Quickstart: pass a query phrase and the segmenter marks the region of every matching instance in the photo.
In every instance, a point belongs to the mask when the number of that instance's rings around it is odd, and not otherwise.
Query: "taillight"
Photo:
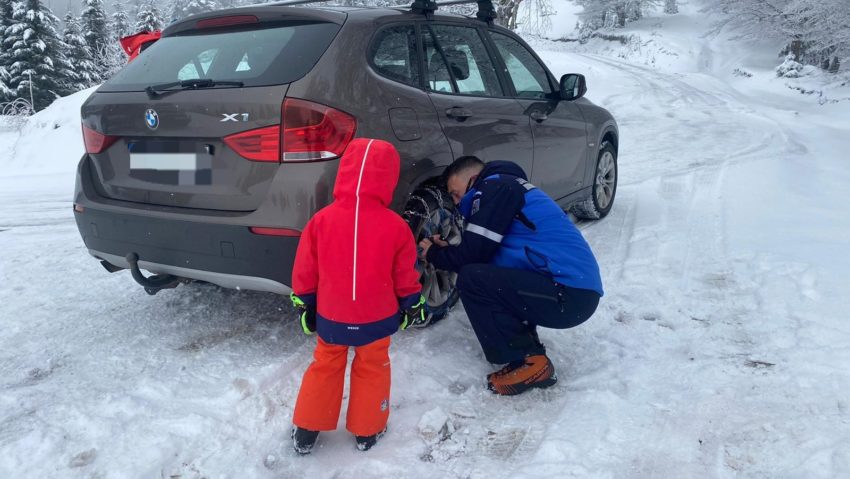
[[[278,124],[273,126],[267,127],[247,131],[228,136],[223,139],[224,143],[238,154],[247,159],[255,161],[276,162],[280,161],[280,128]]]
[[[281,133],[282,149],[282,161],[287,162],[312,161],[330,160],[341,156],[355,134],[356,128],[356,119],[346,113],[320,104],[298,99],[285,99],[283,106],[283,129]]]
[[[232,16],[226,16],[200,20],[196,22],[196,28],[202,29],[207,28],[212,28],[247,24],[258,23],[259,21],[258,17],[251,15],[234,15]]]
[[[252,233],[260,235],[274,236],[295,237],[299,237],[302,233],[299,231],[294,229],[282,228],[258,227],[249,227],[249,229]]]
[[[271,162],[304,162],[330,160],[341,156],[356,132],[356,119],[348,114],[327,106],[299,99],[285,99],[282,108],[283,129],[278,125],[245,131],[224,137],[223,142],[239,155],[249,160]]]
[[[86,152],[90,154],[97,154],[106,150],[120,138],[118,137],[105,135],[101,133],[82,125],[84,144],[85,144]]]

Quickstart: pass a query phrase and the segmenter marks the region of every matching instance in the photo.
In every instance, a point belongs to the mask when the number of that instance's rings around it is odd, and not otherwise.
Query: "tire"
[[[417,243],[423,239],[439,234],[451,245],[460,244],[463,228],[463,221],[449,195],[444,189],[434,186],[422,186],[411,193],[402,216],[406,220],[412,231]],[[457,274],[445,271],[437,270],[432,265],[423,265],[420,261],[416,268],[422,272],[420,280],[423,286],[422,293],[426,300],[426,322],[416,327],[426,327],[444,318],[460,298],[456,286]]]
[[[571,207],[570,212],[580,219],[587,219],[594,220],[603,218],[609,213],[613,205],[616,193],[618,178],[617,152],[611,143],[606,141],[601,145],[595,166],[594,182],[589,197]]]

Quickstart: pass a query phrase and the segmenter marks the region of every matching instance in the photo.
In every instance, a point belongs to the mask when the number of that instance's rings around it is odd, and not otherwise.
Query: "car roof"
[[[382,7],[366,6],[344,6],[324,5],[320,3],[293,5],[289,4],[285,1],[262,4],[268,6],[282,8],[302,8],[306,9],[343,12],[353,16],[374,17],[378,17],[409,14],[412,15],[422,15],[412,13],[410,6],[399,5]],[[476,17],[457,14],[447,11],[442,11],[438,10],[435,14],[441,16],[471,19]],[[251,6],[238,7],[241,8],[248,8]]]
[[[247,14],[270,15],[277,13],[288,13],[303,17],[314,16],[324,20],[341,23],[348,19],[359,21],[366,21],[392,17],[410,16],[423,18],[423,14],[413,13],[410,9],[401,6],[395,7],[332,6],[319,4],[289,5],[284,2],[278,2],[244,6],[222,9],[195,15],[179,20],[168,26],[162,33],[166,36],[176,32],[190,29],[197,20],[233,15],[243,15]],[[475,17],[456,14],[446,11],[437,11],[433,18],[441,18],[461,20],[475,20]]]

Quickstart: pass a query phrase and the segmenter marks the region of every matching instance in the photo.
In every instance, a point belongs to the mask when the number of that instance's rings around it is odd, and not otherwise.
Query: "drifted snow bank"
[[[70,183],[64,179],[73,174],[79,161],[85,150],[82,137],[80,110],[81,106],[96,87],[58,99],[49,107],[28,118],[15,128],[7,127],[0,130],[0,185],[7,189],[33,188],[31,181],[22,181],[26,177],[41,177],[43,185],[50,185],[48,189],[63,188],[69,195],[73,190],[73,175]]]

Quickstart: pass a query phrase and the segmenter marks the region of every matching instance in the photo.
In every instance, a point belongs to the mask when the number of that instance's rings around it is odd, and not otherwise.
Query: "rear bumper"
[[[136,214],[99,210],[96,206],[84,205],[84,211],[74,213],[78,228],[85,244],[91,254],[116,266],[127,268],[126,254],[133,252],[138,254],[140,268],[159,274],[169,274],[180,277],[205,281],[225,287],[264,291],[285,294],[290,292],[292,268],[298,243],[298,237],[263,236],[251,233],[247,226],[224,225],[150,217]]]

